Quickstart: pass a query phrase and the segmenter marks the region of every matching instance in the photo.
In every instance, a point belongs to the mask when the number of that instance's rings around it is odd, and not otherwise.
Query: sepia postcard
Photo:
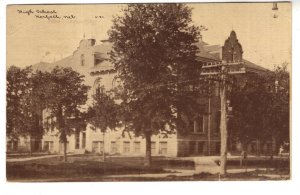
[[[8,182],[79,182],[124,181],[232,181],[291,180],[290,158],[291,138],[290,115],[291,101],[290,92],[292,27],[291,2],[273,2],[257,3],[185,3],[77,4],[7,4],[6,11],[6,176]]]

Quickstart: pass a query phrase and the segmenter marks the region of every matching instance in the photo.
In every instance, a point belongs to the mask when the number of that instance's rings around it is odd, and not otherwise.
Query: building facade
[[[218,83],[213,81],[209,83],[211,92],[209,96],[199,99],[201,106],[201,114],[193,117],[186,117],[186,120],[189,125],[186,130],[169,135],[161,134],[151,136],[151,155],[177,156],[217,155],[220,151],[219,123],[220,119],[220,103]],[[119,82],[116,78],[116,72],[113,66],[109,61],[108,53],[111,51],[112,45],[109,41],[102,41],[99,43],[94,39],[82,39],[75,51],[69,56],[53,63],[39,63],[33,66],[36,70],[49,71],[56,66],[69,67],[85,76],[85,84],[91,87],[88,96],[87,108],[92,102],[92,96],[99,87],[104,86],[103,90],[108,91],[118,86]],[[144,136],[135,136],[133,132],[124,132],[122,128],[118,128],[114,130],[109,130],[104,134],[98,129],[94,129],[89,123],[84,131],[76,131],[67,137],[68,142],[67,147],[67,152],[82,153],[86,152],[95,153],[106,153],[112,155],[145,155],[146,147]],[[203,64],[210,64],[219,63],[223,61],[232,62],[243,62],[248,73],[260,73],[267,70],[244,59],[242,47],[237,38],[236,34],[233,30],[230,35],[222,47],[218,45],[210,45],[201,40],[196,44],[199,48],[198,61]],[[58,132],[54,127],[52,130],[50,125],[40,141],[40,150],[52,153],[63,153],[63,145],[59,140]],[[51,119],[45,110],[43,116],[44,124],[51,123]],[[16,143],[11,140],[9,147],[17,151]]]

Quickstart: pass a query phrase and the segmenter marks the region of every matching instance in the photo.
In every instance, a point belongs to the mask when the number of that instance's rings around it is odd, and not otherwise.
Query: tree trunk
[[[32,155],[32,141],[30,136],[29,143],[29,153],[31,157]]]
[[[57,115],[57,119],[59,124],[60,134],[61,132],[60,136],[60,140],[63,144],[64,156],[64,162],[67,162],[67,140],[65,126],[65,122],[63,118],[62,106],[61,108],[61,105],[58,109]]]
[[[257,139],[257,156],[260,156],[261,154],[261,143],[259,139]]]
[[[103,162],[105,162],[105,133],[103,130]]]
[[[244,146],[242,142],[241,143],[241,148],[240,161],[240,166],[241,168],[243,164],[244,154],[245,150],[244,152]]]
[[[222,79],[220,89],[220,94],[221,110],[220,129],[221,143],[221,147],[220,164],[221,162],[220,169],[220,173],[221,175],[225,175],[226,173],[227,153],[227,141],[228,137],[226,115],[226,90],[225,75],[222,75]]]
[[[146,151],[145,162],[145,166],[151,166],[152,159],[151,158],[151,134],[150,132],[146,132],[145,134],[146,144]]]
[[[32,146],[30,145],[32,145],[31,141],[31,137],[29,140],[29,156],[32,156]]]
[[[64,144],[64,162],[67,162],[67,143],[66,138],[63,144]]]

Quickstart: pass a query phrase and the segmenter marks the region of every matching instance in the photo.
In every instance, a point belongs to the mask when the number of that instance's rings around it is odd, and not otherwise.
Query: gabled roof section
[[[268,72],[271,71],[267,69],[253,63],[247,60],[244,60],[245,66],[247,72],[251,72],[258,73]]]
[[[221,53],[221,46],[217,45],[210,45],[205,42],[201,40],[199,42],[195,44],[199,49],[199,53],[197,55],[200,60],[203,59],[203,60],[214,61],[221,61],[220,57]]]

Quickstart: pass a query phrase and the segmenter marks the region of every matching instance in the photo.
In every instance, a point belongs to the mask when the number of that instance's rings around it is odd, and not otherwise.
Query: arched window
[[[98,92],[105,93],[105,89],[104,85],[101,85],[101,79],[103,78],[99,77],[95,80],[93,87],[93,94],[96,94]]]
[[[85,64],[85,58],[84,54],[81,54],[81,66],[84,66]]]

